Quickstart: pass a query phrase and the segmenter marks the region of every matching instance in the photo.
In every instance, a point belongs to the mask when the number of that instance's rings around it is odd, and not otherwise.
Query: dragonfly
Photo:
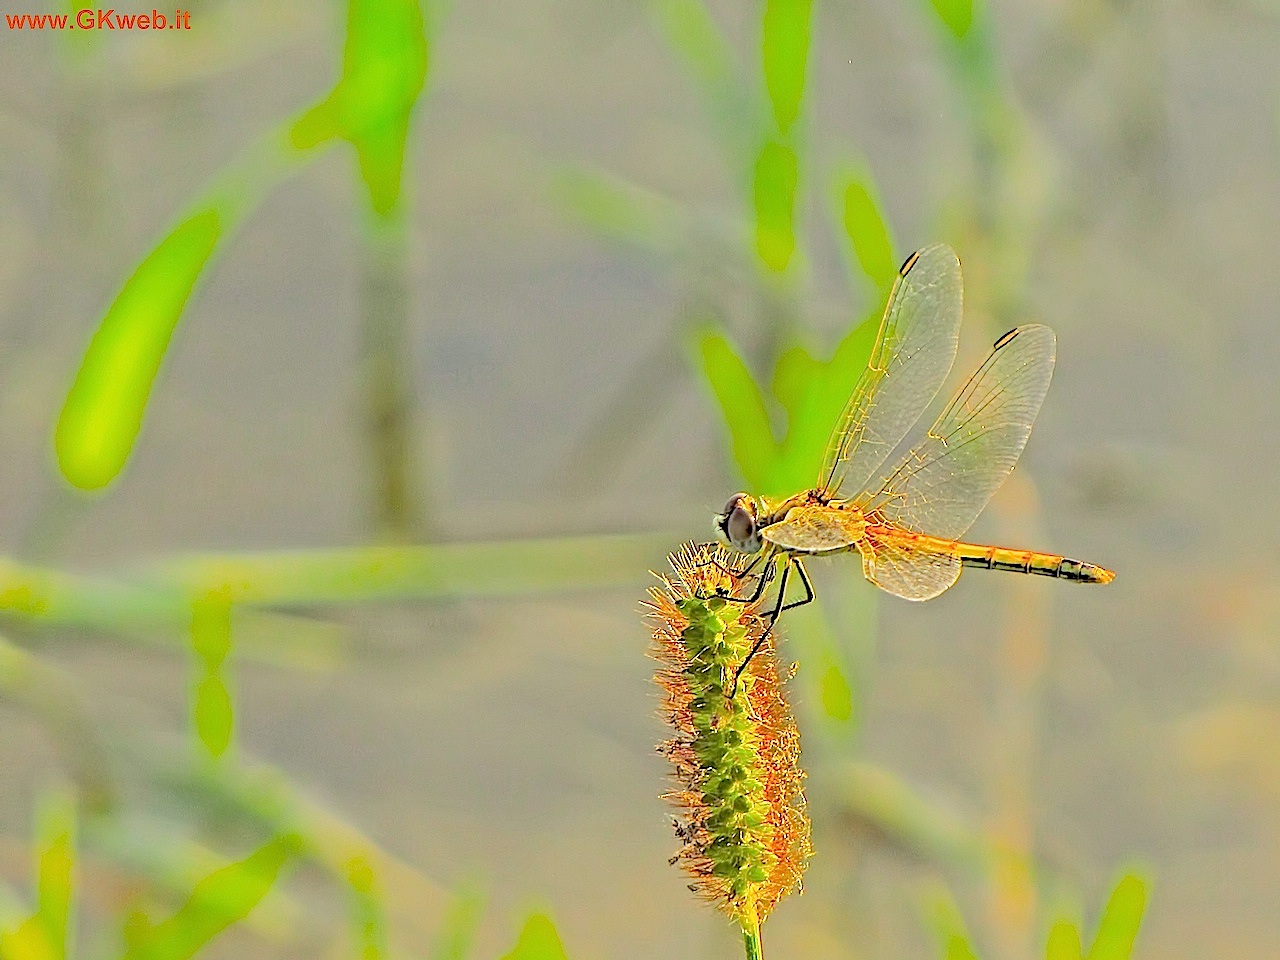
[[[1051,328],[1037,323],[1019,326],[998,337],[989,356],[967,380],[919,442],[904,447],[903,440],[939,392],[954,363],[962,315],[962,279],[959,259],[947,244],[933,244],[908,256],[895,280],[869,360],[833,432],[815,487],[778,501],[736,492],[713,521],[720,539],[739,552],[755,557],[735,574],[746,577],[761,561],[765,564],[752,595],[729,599],[757,603],[780,567],[778,594],[766,630],[735,672],[734,685],[782,612],[811,602],[815,596],[803,559],[858,551],[865,579],[891,594],[912,601],[930,600],[954,585],[964,567],[1037,575],[1084,583],[1111,583],[1115,574],[1104,567],[1050,553],[965,542],[962,537],[1017,464],[1048,389],[1055,361],[1056,340]],[[793,569],[804,587],[805,597],[785,603],[788,578]]]

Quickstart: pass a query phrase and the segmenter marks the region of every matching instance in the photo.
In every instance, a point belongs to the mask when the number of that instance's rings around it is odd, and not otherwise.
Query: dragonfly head
[[[727,544],[744,553],[753,554],[760,551],[763,544],[759,532],[757,517],[757,501],[747,493],[736,493],[726,504],[722,513],[715,515],[713,519],[717,534]]]

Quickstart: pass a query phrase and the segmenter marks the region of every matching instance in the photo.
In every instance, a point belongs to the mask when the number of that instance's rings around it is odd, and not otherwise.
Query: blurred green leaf
[[[944,955],[950,950],[953,942],[957,940],[968,946],[969,936],[965,920],[952,892],[945,881],[939,875],[923,878],[920,884],[920,898],[919,905],[923,913],[922,918],[935,937]]]
[[[207,670],[214,671],[219,667],[230,651],[232,642],[231,603],[229,592],[224,586],[199,595],[192,603],[192,620],[191,631],[193,648]]]
[[[779,273],[785,271],[790,262],[795,249],[794,212],[798,179],[798,162],[795,152],[787,145],[770,140],[763,145],[755,166],[754,187],[754,205],[756,220],[756,247],[759,258],[770,269]]]
[[[308,149],[336,137],[348,140],[357,150],[361,172],[370,193],[372,208],[381,215],[389,214],[398,203],[408,128],[412,111],[424,86],[428,67],[428,44],[425,24],[418,0],[349,0],[342,78],[325,100],[305,113],[293,126],[290,139],[298,149]]]
[[[824,712],[828,718],[840,722],[846,722],[853,718],[853,694],[851,686],[838,664],[832,663],[825,670],[820,681],[821,699]]]
[[[868,184],[863,180],[851,178],[844,191],[843,224],[858,262],[883,299],[887,299],[898,270],[888,229]]]
[[[816,363],[788,406],[787,432],[775,462],[771,464],[767,484],[759,489],[767,495],[788,495],[814,484],[823,461],[829,439],[870,356],[878,324],[863,322],[842,340],[829,361]]]
[[[387,924],[385,907],[377,886],[375,872],[366,857],[358,856],[352,858],[348,865],[347,877],[352,893],[351,919],[358,957],[362,960],[383,960],[387,955]]]
[[[765,81],[779,131],[785,135],[799,115],[803,95],[810,38],[810,27],[812,0],[767,0],[762,23],[762,58]]]
[[[74,799],[60,794],[48,798],[42,805],[36,831],[36,910],[17,927],[0,931],[0,960],[64,960],[67,953],[73,882],[76,817]]]
[[[0,931],[0,960],[58,960],[59,956],[55,951],[38,916],[31,916],[14,929]]]
[[[193,714],[194,723],[199,740],[213,757],[219,757],[225,754],[230,745],[234,726],[233,702],[225,682],[221,675],[213,674],[204,677],[197,685]]]
[[[1080,932],[1075,925],[1067,921],[1057,921],[1050,930],[1047,945],[1046,956],[1047,960],[1083,960]]]
[[[1127,874],[1119,881],[1103,912],[1094,942],[1088,954],[1087,960],[1127,960],[1131,955],[1144,913],[1146,898],[1146,888],[1142,879],[1134,874]]]
[[[186,903],[170,918],[153,925],[134,922],[124,960],[187,960],[229,926],[245,918],[272,888],[285,864],[301,850],[300,840],[294,836],[282,836],[271,841],[244,859],[216,870],[197,883]]]
[[[978,867],[988,865],[998,852],[975,826],[964,821],[953,812],[937,805],[916,791],[892,770],[874,764],[858,762],[845,765],[833,783],[838,800],[849,813],[867,820],[889,837],[908,848],[941,863]]]
[[[961,935],[953,935],[949,940],[946,954],[947,960],[978,960],[977,956],[972,950],[966,940]]]
[[[62,960],[67,954],[75,859],[76,808],[74,799],[66,795],[55,795],[43,803],[38,830],[39,863],[37,878],[37,906],[36,915],[51,951],[50,956],[56,960]]]
[[[560,198],[582,221],[604,234],[649,249],[670,253],[675,250],[686,227],[686,216],[670,198],[615,176],[584,169],[567,169],[557,177],[554,187]]]
[[[464,888],[455,892],[435,939],[435,944],[430,954],[430,960],[465,960],[470,955],[483,913],[486,897],[479,888]]]
[[[730,435],[734,458],[747,481],[756,489],[761,489],[775,454],[775,445],[763,396],[745,364],[735,352],[725,337],[717,333],[704,333],[699,342],[702,371],[719,403]]]
[[[151,389],[172,335],[194,285],[219,240],[222,230],[219,213],[206,208],[179,225],[138,267],[109,308],[92,339],[65,402],[54,436],[56,459],[66,480],[84,490],[98,490],[111,482],[124,467],[139,433]]]
[[[968,32],[973,22],[974,10],[974,0],[929,0],[935,12],[944,25],[958,38],[963,38]]]
[[[817,360],[801,345],[796,344],[785,350],[779,355],[775,368],[772,386],[774,395],[792,417],[798,415],[804,406],[805,399],[816,378],[822,376],[824,365]]]
[[[532,914],[526,921],[514,949],[501,960],[568,960],[560,938],[552,920],[544,914]]]
[[[706,94],[714,102],[723,104],[739,83],[738,71],[734,62],[732,48],[701,0],[654,0],[652,7],[655,17],[671,47],[678,52],[689,65]]]

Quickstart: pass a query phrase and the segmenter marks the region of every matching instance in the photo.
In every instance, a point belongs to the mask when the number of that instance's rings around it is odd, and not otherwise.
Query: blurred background
[[[817,848],[803,895],[784,902],[764,930],[767,957],[939,958],[959,931],[985,959],[1043,956],[1048,926],[1065,917],[1089,932],[1122,871],[1150,882],[1137,958],[1275,957],[1280,934],[1280,543],[1276,224],[1280,222],[1280,7],[1269,0],[814,3],[798,69],[761,67],[764,4],[687,0],[430,4],[425,90],[412,106],[400,191],[384,205],[350,145],[270,147],[334,86],[353,41],[340,3],[206,1],[191,5],[191,31],[73,34],[6,27],[0,39],[0,788],[0,928],[40,915],[32,863],[75,834],[75,957],[117,956],[185,908],[199,879],[245,862],[277,881],[253,913],[208,945],[208,956],[501,956],[531,910],[548,912],[571,958],[740,956],[738,934],[686,891],[667,810],[643,593],[682,540],[711,538],[710,515],[751,478],[723,411],[723,347],[750,369],[778,437],[788,427],[778,359],[814,375],[885,296],[884,259],[944,239],[965,264],[966,317],[955,379],[1017,322],[1046,321],[1059,335],[1056,377],[1021,465],[970,537],[1063,553],[1117,570],[1106,589],[974,572],[923,606],[875,595],[851,558],[812,565],[820,602],[785,624]],[[88,345],[127,278],[212,189],[238,211],[182,309],[125,466],[94,491],[77,490],[52,440]],[[6,15],[49,10],[5,0]]]

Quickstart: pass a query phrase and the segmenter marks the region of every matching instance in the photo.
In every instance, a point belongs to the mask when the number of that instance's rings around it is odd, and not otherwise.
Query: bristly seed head
[[[785,696],[775,654],[776,628],[749,663],[730,699],[734,673],[769,625],[758,606],[726,599],[747,594],[749,585],[732,572],[730,555],[717,545],[689,545],[669,557],[676,576],[651,589],[648,606],[655,624],[653,657],[660,663],[655,679],[663,691],[661,715],[676,733],[658,748],[671,761],[677,788],[664,796],[680,810],[675,833],[682,844],[675,858],[694,881],[690,888],[744,926],[759,924],[787,893],[798,889],[812,849],[799,763],[799,734]]]

